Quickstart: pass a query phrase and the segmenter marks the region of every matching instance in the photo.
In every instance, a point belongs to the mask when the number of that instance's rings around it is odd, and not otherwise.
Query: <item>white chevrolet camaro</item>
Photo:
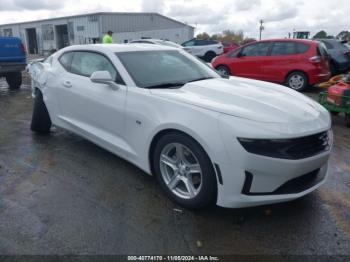
[[[333,141],[330,115],[322,106],[303,95],[280,85],[234,77],[227,79],[221,77],[218,73],[183,50],[170,47],[142,44],[129,45],[89,45],[66,47],[44,61],[34,63],[29,66],[35,98],[31,129],[40,133],[49,133],[52,124],[75,133],[136,165],[147,173],[155,175],[166,195],[179,204],[188,208],[201,208],[214,203],[223,207],[243,207],[287,201],[301,197],[315,190],[326,180],[329,156]]]

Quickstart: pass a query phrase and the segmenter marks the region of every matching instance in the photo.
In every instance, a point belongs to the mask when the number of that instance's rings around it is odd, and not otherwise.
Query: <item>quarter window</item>
[[[292,55],[296,53],[295,46],[294,42],[275,42],[273,45],[272,51],[271,52],[271,56],[289,55]]]
[[[69,52],[64,54],[59,58],[60,65],[61,64],[67,71],[70,71],[71,64],[74,53],[73,52]]]
[[[310,45],[302,43],[297,43],[296,45],[297,53],[300,54],[305,53],[309,50],[310,46]]]

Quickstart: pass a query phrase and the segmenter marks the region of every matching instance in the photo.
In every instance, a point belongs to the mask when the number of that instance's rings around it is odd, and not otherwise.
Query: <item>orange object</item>
[[[342,82],[340,82],[328,88],[328,91],[327,102],[333,104],[340,106],[342,105],[344,98],[344,96],[349,96],[350,94],[350,83]]]

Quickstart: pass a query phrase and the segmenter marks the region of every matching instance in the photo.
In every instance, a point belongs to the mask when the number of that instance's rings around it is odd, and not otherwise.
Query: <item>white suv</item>
[[[184,49],[193,55],[202,58],[207,62],[211,62],[212,59],[219,55],[223,54],[223,46],[221,42],[210,40],[205,40],[193,39],[183,43],[182,46],[184,46]]]

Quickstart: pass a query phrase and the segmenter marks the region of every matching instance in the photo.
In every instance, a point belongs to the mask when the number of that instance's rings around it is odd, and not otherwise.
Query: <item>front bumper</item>
[[[324,151],[311,157],[296,160],[276,158],[248,153],[232,134],[233,126],[221,124],[220,130],[225,146],[229,161],[224,162],[219,160],[215,163],[220,167],[222,178],[222,184],[218,184],[218,192],[217,205],[224,207],[235,208],[245,207],[269,204],[293,200],[303,196],[315,190],[325,182],[328,174],[328,162],[330,151]],[[304,135],[297,134],[295,130],[291,129],[289,130],[296,134],[283,134],[281,130],[269,131],[271,137],[276,139],[281,138],[299,137]],[[267,127],[256,128],[250,125],[250,129],[242,132],[248,133],[253,132],[258,136],[268,136]],[[244,130],[244,124],[251,121],[241,120],[234,124]],[[317,133],[321,131],[326,131],[331,126],[323,126],[309,134]],[[330,144],[334,142],[331,139]]]
[[[283,161],[276,159],[269,159],[268,157],[248,156],[243,168],[228,164],[220,166],[223,176],[223,183],[217,202],[218,206],[235,208],[261,205],[281,202],[293,200],[303,196],[315,190],[325,182],[328,174],[328,162],[329,152],[316,157],[300,160],[291,160]]]

